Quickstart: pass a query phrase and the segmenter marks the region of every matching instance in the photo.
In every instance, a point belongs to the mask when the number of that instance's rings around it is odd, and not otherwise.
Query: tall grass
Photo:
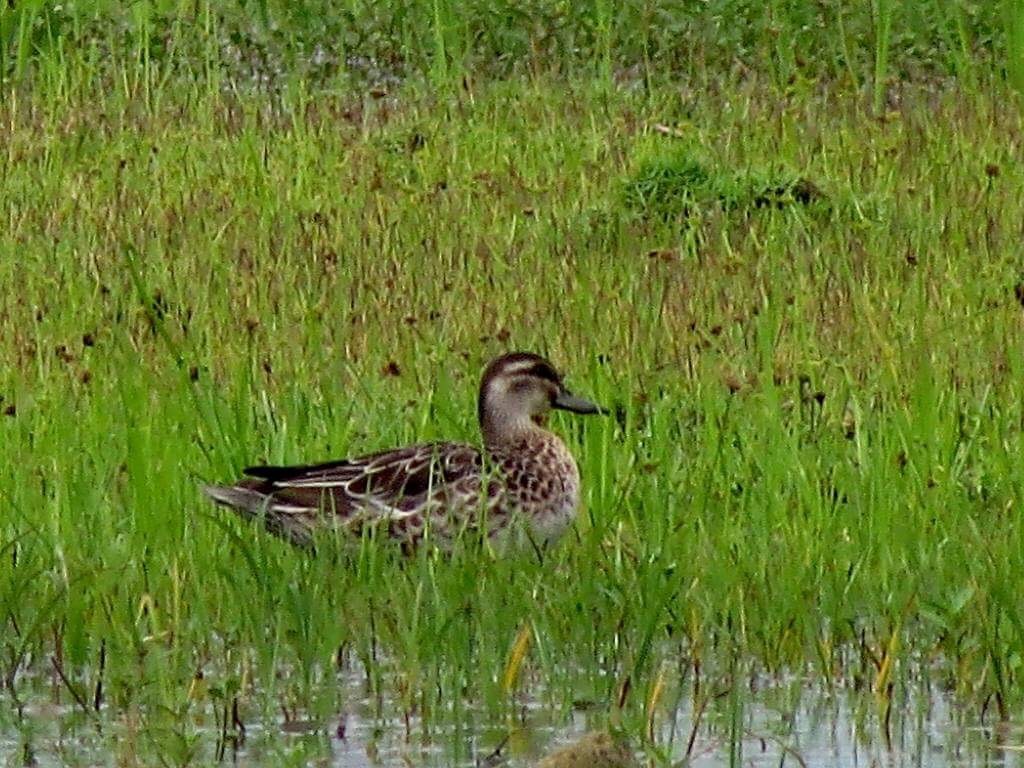
[[[1003,6],[1006,46],[1006,66],[1008,78],[1011,83],[1018,92],[1024,93],[1024,5],[1018,0],[1005,0]]]
[[[783,111],[755,82],[707,93],[698,108],[671,88],[641,92],[521,80],[493,84],[438,110],[432,95],[407,89],[396,103],[326,95],[291,103],[164,85],[156,68],[104,96],[7,102],[0,281],[5,287],[0,457],[3,493],[0,642],[9,703],[46,696],[87,714],[95,699],[123,737],[103,743],[124,762],[212,753],[209,719],[274,722],[276,712],[330,723],[348,705],[333,670],[361,669],[385,720],[394,708],[419,717],[428,731],[468,716],[498,724],[515,712],[518,695],[541,695],[555,712],[589,699],[606,711],[624,699],[623,725],[638,737],[695,674],[713,691],[744,669],[807,671],[827,688],[874,690],[878,723],[926,668],[964,704],[1009,715],[1021,702],[1017,589],[1023,565],[1018,459],[1021,435],[1017,241],[1022,183],[1003,137],[1020,126],[977,96],[924,94],[884,125],[859,116],[855,97],[800,95]],[[581,460],[587,503],[578,528],[540,564],[530,552],[498,560],[469,546],[448,560],[426,551],[406,562],[376,541],[310,559],[206,505],[196,483],[230,477],[246,462],[311,460],[423,439],[474,438],[473,389],[483,361],[508,347],[544,350],[568,371],[574,385],[616,408],[616,419],[560,424]],[[652,157],[676,158],[680,139],[647,134],[648,123],[683,124],[693,153],[713,169],[706,189],[672,211],[622,203]],[[793,178],[780,163],[817,183],[828,204],[810,208],[785,195],[767,204],[734,193],[736,179]],[[511,691],[503,680],[524,627],[531,638]],[[37,752],[49,748],[24,715],[16,728]],[[32,679],[62,673],[44,695]],[[689,183],[686,173],[661,175],[662,184]]]
[[[872,107],[876,115],[882,114],[887,86],[891,39],[893,19],[897,5],[889,0],[873,0],[872,5],[874,20],[874,62]]]

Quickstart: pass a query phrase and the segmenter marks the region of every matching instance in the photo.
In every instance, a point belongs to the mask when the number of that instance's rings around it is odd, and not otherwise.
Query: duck
[[[513,351],[493,359],[484,369],[479,385],[477,414],[482,440],[480,446],[459,442],[425,442],[341,460],[295,466],[254,466],[243,469],[244,478],[229,485],[203,485],[203,492],[216,503],[261,523],[271,533],[303,548],[312,548],[316,539],[329,531],[356,539],[370,529],[412,551],[427,542],[447,551],[467,532],[503,547],[516,531],[537,548],[556,542],[574,521],[580,501],[581,483],[578,465],[564,441],[546,426],[552,409],[583,415],[606,414],[608,410],[569,391],[557,369],[540,354]]]

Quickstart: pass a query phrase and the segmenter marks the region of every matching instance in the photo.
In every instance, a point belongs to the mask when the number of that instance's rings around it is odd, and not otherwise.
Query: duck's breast
[[[504,479],[508,510],[525,523],[536,542],[548,542],[559,538],[573,521],[579,504],[580,482],[579,470],[573,457],[563,442],[553,435],[547,435],[517,446],[503,457],[500,463]]]

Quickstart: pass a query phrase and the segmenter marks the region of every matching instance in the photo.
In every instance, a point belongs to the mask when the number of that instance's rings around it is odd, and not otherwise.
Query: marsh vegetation
[[[588,729],[611,729],[652,765],[770,759],[792,764],[827,722],[845,723],[846,745],[907,761],[1008,761],[1021,740],[1024,628],[1024,358],[1024,172],[1021,168],[1024,15],[1018,2],[806,3],[528,3],[212,3],[18,4],[0,9],[0,755],[7,764],[187,765],[234,757],[245,764],[533,764],[548,748]],[[310,557],[206,504],[198,484],[234,476],[244,464],[312,461],[433,439],[476,440],[474,390],[486,359],[512,348],[542,351],[615,415],[602,421],[555,420],[581,463],[585,510],[558,548],[499,557],[477,547],[406,556],[371,538]],[[841,760],[825,746],[815,765]]]

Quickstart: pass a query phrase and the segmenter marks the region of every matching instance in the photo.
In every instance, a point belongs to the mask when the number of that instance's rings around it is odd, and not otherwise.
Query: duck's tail
[[[271,532],[288,540],[298,547],[309,548],[312,544],[312,517],[316,510],[309,507],[282,503],[259,489],[241,483],[233,486],[203,485],[202,490],[210,498],[218,504],[232,509],[246,519],[257,519]]]
[[[202,491],[218,504],[229,507],[243,513],[256,516],[261,514],[272,503],[269,496],[254,489],[242,486],[230,486],[202,485]]]

